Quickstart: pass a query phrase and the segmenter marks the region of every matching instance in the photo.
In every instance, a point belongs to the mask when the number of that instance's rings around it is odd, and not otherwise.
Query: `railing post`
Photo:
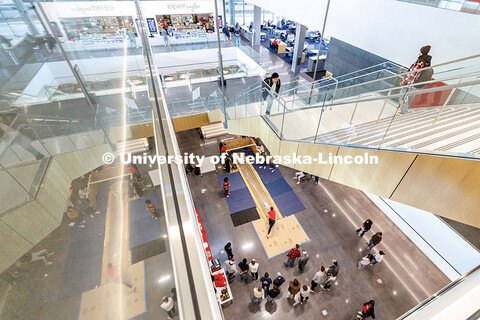
[[[313,83],[313,86],[310,97],[309,106],[313,105],[312,104],[314,91],[315,89],[316,83]]]
[[[357,101],[355,105],[355,108],[354,108],[350,122],[350,125],[352,125],[355,113],[356,113],[357,107],[360,99],[360,95],[358,99],[357,100]]]
[[[437,114],[432,124],[435,124],[438,119],[440,115],[443,111],[445,107],[450,101],[453,95],[457,89],[457,88],[452,89],[452,90],[442,106],[442,107],[438,113]],[[457,81],[457,85],[462,81],[463,77]]]
[[[285,111],[286,107],[285,109],[286,105],[285,107],[286,102],[285,101],[283,106],[284,108],[282,117],[282,121],[280,135],[281,140],[283,140],[284,136],[283,134],[284,124],[285,117],[286,109]],[[279,103],[280,105],[280,100],[278,101]]]
[[[298,89],[299,88],[295,88],[293,93],[292,106],[292,111],[294,108],[295,96]]]

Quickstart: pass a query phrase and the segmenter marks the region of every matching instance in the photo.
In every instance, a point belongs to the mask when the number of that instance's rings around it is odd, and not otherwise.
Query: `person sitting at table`
[[[271,47],[272,49],[277,50],[278,48],[279,42],[278,44],[277,38],[275,38],[272,43]]]

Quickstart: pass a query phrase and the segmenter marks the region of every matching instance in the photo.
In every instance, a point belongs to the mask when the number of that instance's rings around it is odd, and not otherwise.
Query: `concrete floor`
[[[259,273],[269,272],[271,276],[280,271],[287,281],[297,278],[303,284],[309,284],[312,277],[321,265],[330,266],[332,259],[336,259],[341,267],[336,284],[329,292],[317,292],[312,294],[308,303],[292,307],[292,302],[284,297],[288,284],[281,286],[281,298],[273,305],[264,301],[260,305],[251,303],[252,291],[259,283],[251,280],[242,283],[237,277],[231,284],[234,302],[223,309],[226,319],[256,319],[267,317],[274,319],[283,319],[301,316],[302,319],[352,319],[363,303],[371,299],[375,299],[377,319],[393,319],[399,316],[450,282],[446,276],[360,191],[329,181],[321,179],[319,185],[308,182],[297,185],[292,178],[295,170],[280,166],[281,172],[307,209],[295,215],[312,241],[302,246],[311,257],[304,272],[300,273],[298,268],[285,268],[282,263],[287,259],[284,254],[268,260],[260,242],[251,224],[234,227],[231,220],[228,207],[219,187],[216,173],[206,173],[203,177],[189,176],[189,182],[195,204],[200,214],[213,255],[223,263],[226,259],[226,254],[221,253],[225,244],[231,241],[236,260],[255,258],[260,265]],[[218,153],[218,141],[224,137],[202,141],[194,130],[176,133],[181,152],[192,152],[198,155],[212,155]],[[370,252],[374,253],[381,249],[386,253],[385,260],[373,267],[368,266],[361,271],[356,268],[358,261],[369,251],[365,249],[367,240],[377,231],[383,231],[384,240]],[[374,224],[371,230],[360,240],[354,230],[367,218],[373,219]],[[320,315],[323,310],[328,312],[327,316]],[[218,174],[224,174],[221,169]]]

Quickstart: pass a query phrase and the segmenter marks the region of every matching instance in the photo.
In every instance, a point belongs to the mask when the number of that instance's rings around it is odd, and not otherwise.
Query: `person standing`
[[[309,259],[309,255],[308,255],[307,251],[303,250],[302,253],[301,257],[298,258],[298,264],[300,272],[303,272],[306,265]]]
[[[276,300],[280,294],[280,290],[275,284],[272,289],[268,291],[267,296],[267,300],[272,303],[275,303]]]
[[[296,302],[292,305],[294,306],[298,304],[298,303],[303,304],[303,302],[307,302],[309,298],[310,289],[307,285],[303,285],[300,289],[295,298]]]
[[[262,300],[264,296],[264,288],[263,290],[262,286],[258,286],[260,287],[255,287],[253,291],[253,303],[257,303],[255,302],[261,303]]]
[[[233,252],[232,251],[231,243],[229,242],[225,245],[224,249],[227,254],[228,259],[231,260],[234,256]]]
[[[248,276],[249,266],[245,257],[238,265],[238,266],[240,270],[240,280],[247,279],[248,279]]]
[[[366,266],[370,264],[373,260],[373,255],[370,253],[369,253],[361,259],[358,263],[357,268],[360,270],[364,269],[365,267]]]
[[[227,143],[223,143],[220,149],[220,153],[222,154],[226,152],[227,149],[226,144]]]
[[[312,279],[311,284],[311,292],[313,293],[315,288],[320,284],[325,282],[326,278],[327,278],[326,271],[324,266],[321,266],[320,271],[317,272]]]
[[[229,197],[229,190],[230,184],[228,180],[228,178],[224,178],[223,186],[225,197]]]
[[[262,284],[262,288],[264,289],[264,293],[267,294],[267,293],[270,289],[270,285],[272,284],[272,281],[267,271],[264,275],[260,280]]]
[[[360,228],[356,229],[356,233],[359,233],[359,235],[357,236],[361,237],[368,231],[371,229],[373,223],[372,220],[368,219],[362,224],[362,226]],[[363,232],[360,232],[361,231]]]
[[[169,44],[168,34],[167,29],[163,28],[165,29],[162,29],[161,31],[165,45],[166,46],[170,45]]]
[[[168,316],[169,319],[173,319],[173,318],[175,314],[175,308],[173,300],[171,297],[167,297],[165,295],[162,299],[163,303],[161,304],[161,308],[167,312]]]
[[[371,264],[371,266],[375,265],[375,264],[379,263],[383,260],[385,253],[383,251],[379,251],[378,253],[374,255],[373,260]]]
[[[278,95],[280,90],[281,84],[281,82],[279,78],[279,74],[275,72],[276,73],[273,73],[271,77],[265,79],[262,85],[263,91],[262,95],[264,100],[267,102],[266,112],[265,113],[266,115],[270,115],[270,110],[273,103],[273,97],[274,95]]]
[[[362,311],[359,311],[357,315],[357,319],[363,320],[368,318],[371,317],[373,318],[371,319],[375,319],[375,315],[374,308],[375,302],[374,300],[370,300],[369,302],[364,303],[363,308],[362,306]]]
[[[379,244],[382,240],[382,232],[378,232],[374,234],[369,242],[368,244],[367,242],[368,247],[366,248],[371,249],[375,246]]]
[[[146,208],[151,214],[153,219],[154,218],[156,221],[159,217],[159,216],[155,205],[151,200],[147,199],[145,202],[146,206]]]
[[[240,46],[240,27],[238,26],[236,26],[234,32],[234,43],[236,46]]]
[[[255,259],[252,259],[250,264],[249,265],[249,271],[251,272],[253,280],[256,281],[258,281],[258,270],[259,266],[258,262],[257,264]]]
[[[328,271],[327,269],[327,274],[330,274],[334,276],[335,278],[338,274],[340,269],[340,267],[337,261],[337,260],[333,259],[332,261],[333,265],[329,267]]]
[[[127,29],[126,34],[130,42],[131,47],[136,49],[137,47],[136,40],[134,32],[133,32],[129,30],[128,31]]]
[[[299,291],[301,286],[301,285],[297,279],[293,279],[295,280],[289,282],[289,285],[287,297],[290,298],[294,298]]]
[[[327,276],[325,281],[320,286],[323,290],[328,291],[330,290],[332,283],[336,280],[336,276],[334,276],[331,272],[330,275],[327,271]]]
[[[225,261],[226,271],[227,277],[229,280],[235,277],[236,272],[237,274],[237,269],[234,258],[232,258],[230,259]]]
[[[267,238],[271,237],[270,236],[270,233],[275,223],[276,215],[275,211],[273,207],[270,207],[270,211],[268,212],[269,218],[269,228],[267,234]]]
[[[230,31],[227,24],[226,23],[223,29],[223,32],[227,40],[228,45],[230,43],[230,39],[231,35],[230,36]]]
[[[412,100],[415,98],[413,96],[409,98],[406,94],[410,91],[418,89],[421,89],[424,85],[413,86],[413,84],[417,82],[419,83],[431,80],[433,74],[433,70],[431,69],[420,71],[422,68],[426,68],[431,66],[431,61],[432,57],[428,54],[432,46],[428,45],[421,47],[419,55],[417,60],[413,63],[409,69],[410,73],[406,75],[400,83],[400,86],[402,86],[401,94],[399,104],[400,102],[400,114],[405,114],[407,113]]]
[[[299,250],[299,244],[296,244],[295,248],[292,248],[287,255],[288,258],[286,263],[284,263],[284,266],[287,267],[293,267],[294,263],[296,258],[300,257],[301,254]]]
[[[280,288],[283,283],[285,282],[285,278],[283,277],[282,276],[280,272],[279,273],[278,271],[277,276],[273,281],[273,284],[279,288]]]

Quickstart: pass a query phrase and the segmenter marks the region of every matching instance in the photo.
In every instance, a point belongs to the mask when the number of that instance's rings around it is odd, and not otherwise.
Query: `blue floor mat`
[[[225,175],[218,177],[218,181],[223,191],[223,181],[226,176],[229,179],[230,185],[230,192],[237,190],[239,190],[247,187],[240,173],[241,172],[237,172],[226,175]]]
[[[230,191],[230,197],[226,198],[225,198],[229,207],[230,211],[231,214],[244,210],[255,207],[255,203],[247,187],[242,189],[233,191]]]
[[[269,165],[268,164],[266,169],[262,168],[261,167],[260,169],[258,165],[253,165],[260,177],[265,186],[280,179],[284,179],[279,169],[277,168],[273,173],[271,170]]]
[[[285,181],[286,180],[282,178],[277,180],[276,180],[264,186],[267,188],[267,189],[271,197],[274,198],[290,191],[293,191],[289,184]]]
[[[106,216],[109,187],[119,180],[115,179],[99,183],[96,211],[100,211],[100,214],[93,214],[93,217],[88,216],[80,217],[74,226],[70,228],[70,245],[64,266],[61,289],[62,296],[69,297],[79,295],[83,292],[90,290],[101,284],[101,278]],[[83,219],[85,222],[83,228],[78,227]]]
[[[154,240],[161,238],[161,227],[160,220],[154,220],[150,212],[146,208],[145,200],[150,199],[156,206],[158,209],[158,202],[157,195],[153,193],[153,195],[130,201],[129,204],[129,227],[130,231],[129,248],[131,249],[137,247]]]
[[[282,216],[285,217],[296,213],[302,211],[306,209],[305,207],[293,190],[291,190],[275,197],[273,199],[280,211]]]

